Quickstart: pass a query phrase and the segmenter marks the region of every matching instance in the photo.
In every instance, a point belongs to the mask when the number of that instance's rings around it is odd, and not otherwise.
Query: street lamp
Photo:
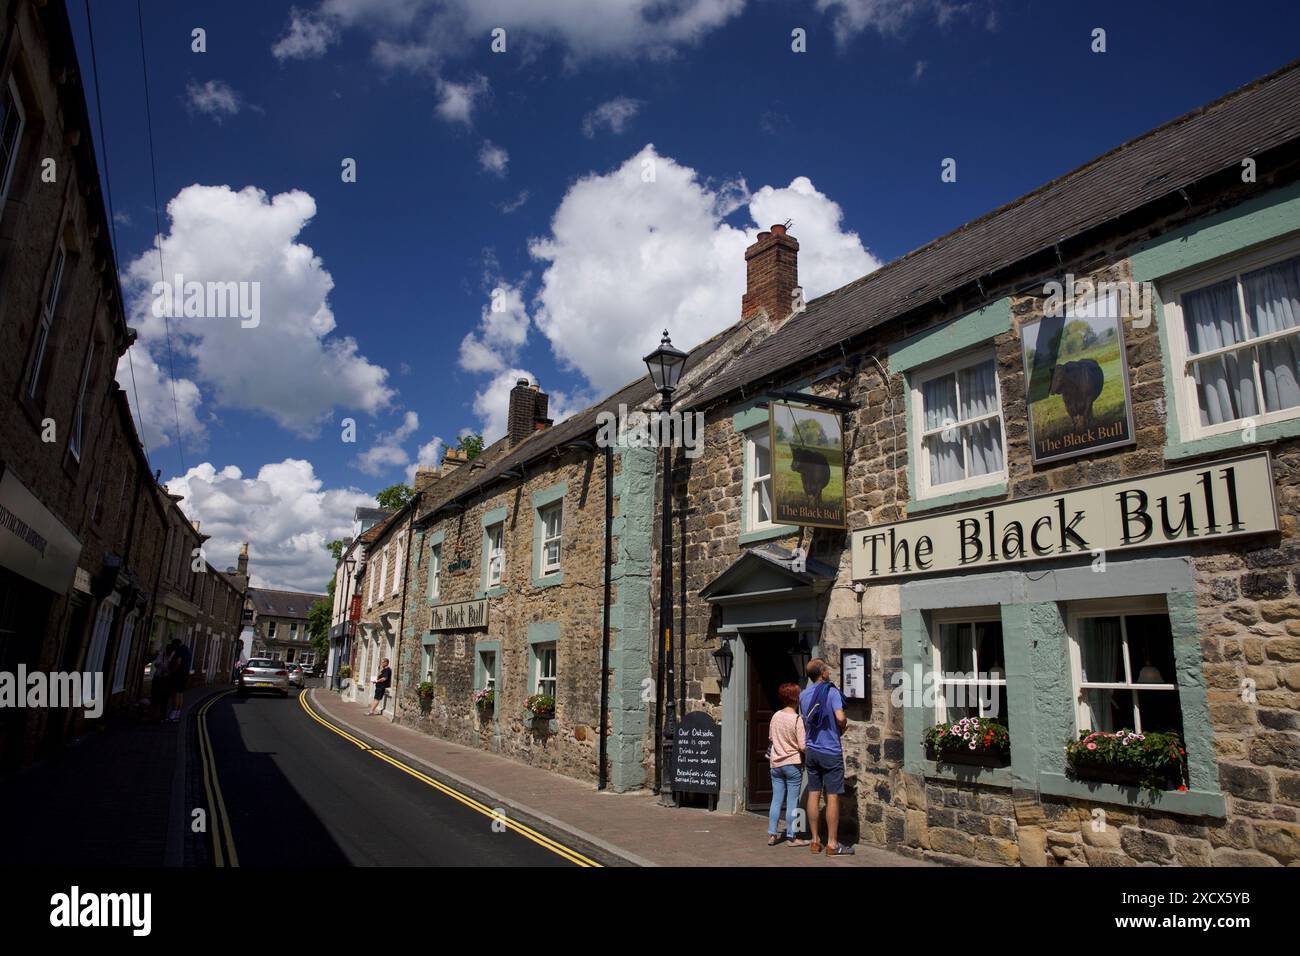
[[[672,443],[670,439],[664,446],[661,559],[660,644],[659,669],[664,678],[665,717],[662,731],[660,790],[663,805],[672,805],[672,754],[676,728],[675,682],[672,655],[672,531],[671,523]],[[687,354],[673,347],[666,328],[659,348],[644,358],[655,390],[660,393],[663,420],[657,432],[660,436],[672,435],[671,426],[665,427],[671,408],[672,398],[687,359]]]

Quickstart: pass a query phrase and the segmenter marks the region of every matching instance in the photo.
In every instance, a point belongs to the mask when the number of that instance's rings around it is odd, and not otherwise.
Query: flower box
[[[555,718],[555,701],[553,697],[543,694],[533,694],[526,701],[526,718],[534,721],[541,720],[549,721]]]
[[[939,764],[944,764],[994,768],[1008,766],[1010,762],[1009,732],[1004,724],[990,718],[966,717],[953,722],[941,723],[927,729],[925,739],[927,757]]]
[[[1068,743],[1065,748],[1068,770],[1073,777],[1079,780],[1135,787],[1151,791],[1185,790],[1185,751],[1178,736],[1170,733],[1141,734],[1123,729],[1113,733],[1081,731],[1078,740]]]

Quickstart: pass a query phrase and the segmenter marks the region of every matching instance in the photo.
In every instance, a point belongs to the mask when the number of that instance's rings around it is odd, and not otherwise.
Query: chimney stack
[[[540,431],[551,425],[552,421],[547,415],[549,404],[549,396],[542,392],[537,384],[530,384],[527,379],[520,378],[510,392],[507,426],[507,434],[512,448],[535,431]]]
[[[249,551],[248,552],[249,545],[246,541],[241,546],[237,562],[237,573],[246,577],[248,573]]]
[[[791,315],[795,301],[792,294],[798,286],[797,262],[799,243],[794,237],[787,234],[786,227],[778,224],[770,227],[770,231],[760,232],[755,242],[746,250],[747,284],[742,301],[741,320],[748,321],[761,310],[766,313],[770,322],[776,324],[782,323]]]
[[[414,476],[414,491],[418,493],[426,491],[432,487],[441,477],[440,470],[430,467],[419,465]]]
[[[445,451],[440,474],[446,474],[464,464],[468,461],[467,453],[458,450],[454,448],[449,448]]]

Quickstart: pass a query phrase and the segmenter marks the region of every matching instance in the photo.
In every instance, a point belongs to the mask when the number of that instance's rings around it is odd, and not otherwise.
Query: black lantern
[[[668,332],[665,328],[659,348],[644,358],[656,391],[666,395],[675,390],[687,359],[687,354],[673,347]]]
[[[808,644],[805,636],[802,632],[797,635],[789,653],[800,679],[805,675],[807,666],[812,657],[811,649]]]
[[[734,655],[730,647],[730,642],[724,640],[719,648],[712,653],[716,665],[719,672],[721,682],[724,686],[728,685],[734,661]]]

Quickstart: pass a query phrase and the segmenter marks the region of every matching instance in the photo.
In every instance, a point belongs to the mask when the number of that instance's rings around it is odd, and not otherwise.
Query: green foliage
[[[476,706],[481,709],[489,709],[495,704],[495,689],[491,688],[484,688],[474,692],[473,697],[473,701]]]
[[[329,638],[328,634],[332,609],[332,600],[322,598],[314,602],[310,608],[308,616],[308,628],[312,646],[322,658],[329,653]]]
[[[338,671],[338,676],[342,679],[349,679],[352,675],[352,670],[349,664],[343,664]]]
[[[956,721],[937,724],[927,729],[924,740],[927,746],[937,754],[949,753],[964,750],[970,752],[1003,755],[1010,754],[1009,729],[1001,722],[989,718],[967,717]]]
[[[1178,735],[1171,733],[1153,733],[1139,734],[1126,728],[1112,733],[1081,730],[1078,740],[1067,743],[1065,749],[1067,763],[1071,770],[1084,777],[1096,770],[1135,774],[1138,779],[1138,786],[1153,791],[1166,790],[1176,785],[1178,790],[1186,790],[1185,751]]]
[[[434,684],[429,681],[425,681],[418,685],[416,692],[419,697],[423,699],[427,699],[432,698],[434,691]]]
[[[468,460],[474,459],[477,455],[481,453],[484,447],[484,440],[482,434],[466,434],[459,437],[457,443],[457,450],[466,454]]]
[[[342,559],[342,552],[347,542],[340,539],[336,539],[324,545],[332,555],[336,563]]]
[[[413,489],[403,483],[398,483],[384,489],[375,496],[378,507],[394,511],[398,511],[409,501],[413,494]]]

